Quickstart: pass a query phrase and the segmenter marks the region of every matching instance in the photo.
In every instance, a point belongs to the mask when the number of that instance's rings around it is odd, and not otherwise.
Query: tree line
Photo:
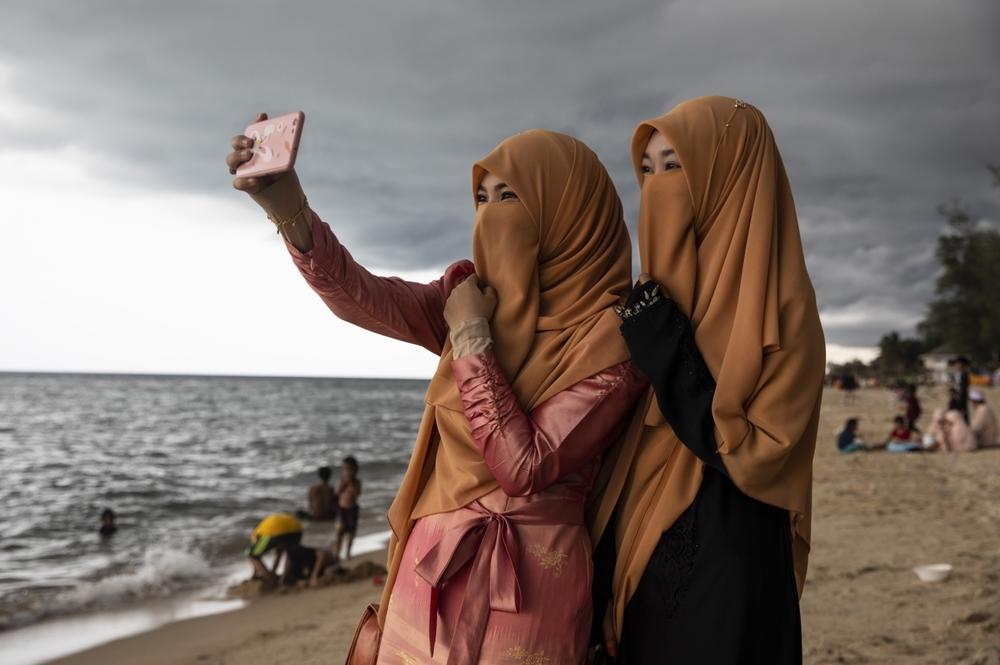
[[[879,357],[867,364],[858,360],[839,366],[831,366],[831,373],[898,379],[917,376],[922,372],[921,355],[938,348],[944,348],[967,357],[975,368],[992,370],[1000,365],[1000,230],[979,224],[967,208],[956,200],[938,207],[939,212],[947,221],[947,229],[938,237],[935,255],[941,269],[935,287],[935,297],[928,305],[924,318],[918,325],[916,337],[904,338],[895,330],[883,336],[879,343]],[[988,165],[995,187],[1000,187],[1000,166]]]

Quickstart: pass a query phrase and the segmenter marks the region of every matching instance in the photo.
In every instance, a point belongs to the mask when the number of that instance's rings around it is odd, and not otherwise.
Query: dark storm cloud
[[[504,136],[536,125],[574,133],[596,149],[618,183],[630,218],[634,220],[637,195],[626,150],[636,121],[658,114],[684,98],[717,92],[752,100],[767,114],[782,150],[796,196],[806,251],[831,342],[866,346],[891,327],[909,330],[933,291],[933,240],[943,227],[935,206],[957,194],[983,217],[1000,218],[985,164],[1000,161],[1000,140],[995,123],[1000,103],[999,11],[995,2],[906,0],[827,2],[610,2],[597,0],[411,3],[393,2],[7,3],[0,32],[0,69],[18,102],[45,112],[20,118],[0,138],[4,148],[52,149],[70,145],[98,160],[105,175],[155,187],[225,193],[229,181],[221,162],[229,139],[258,111],[306,110],[307,122],[299,169],[313,204],[367,264],[405,269],[437,267],[468,254],[470,211],[469,166]]]

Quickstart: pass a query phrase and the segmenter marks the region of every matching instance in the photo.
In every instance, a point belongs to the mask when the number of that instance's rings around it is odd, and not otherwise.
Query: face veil
[[[492,286],[497,292],[497,307],[490,325],[497,349],[503,349],[503,356],[498,356],[506,376],[514,376],[529,353],[535,337],[525,324],[538,318],[539,273],[538,268],[539,228],[521,202],[482,203],[477,209],[473,233],[473,258],[480,286]]]
[[[695,228],[695,211],[686,179],[680,169],[670,172],[645,177],[641,189],[640,214],[638,227],[641,270],[658,280],[685,313],[690,313],[693,302],[697,271],[697,246]]]

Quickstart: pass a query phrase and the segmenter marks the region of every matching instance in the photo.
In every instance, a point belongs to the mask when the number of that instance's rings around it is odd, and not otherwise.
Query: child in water
[[[350,456],[343,461],[340,479],[336,490],[339,498],[339,512],[336,553],[339,557],[344,536],[347,535],[345,560],[350,560],[351,551],[358,524],[359,508],[358,499],[361,493],[361,481],[358,475],[359,468],[357,460]]]
[[[109,508],[105,508],[101,515],[101,525],[99,529],[99,535],[103,538],[108,538],[116,533],[117,527],[115,522],[116,516],[113,510]]]

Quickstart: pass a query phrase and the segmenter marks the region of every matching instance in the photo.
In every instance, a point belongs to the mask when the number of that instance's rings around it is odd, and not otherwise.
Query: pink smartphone
[[[237,175],[243,177],[257,176],[280,173],[289,170],[294,166],[304,121],[304,112],[298,111],[248,125],[243,135],[254,139],[253,156],[236,170]]]

